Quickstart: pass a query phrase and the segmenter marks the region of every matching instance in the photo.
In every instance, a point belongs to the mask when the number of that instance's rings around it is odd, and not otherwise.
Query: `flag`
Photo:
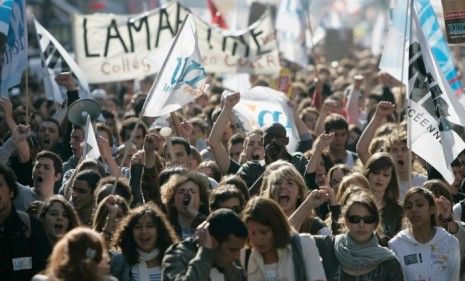
[[[412,150],[432,166],[451,184],[454,180],[451,163],[465,147],[465,128],[461,125],[465,123],[465,110],[459,104],[448,83],[439,67],[428,43],[426,35],[421,27],[417,7],[412,11],[412,29],[409,48],[409,81],[408,85],[409,101],[407,112],[410,131],[408,143]]]
[[[288,100],[284,93],[267,87],[258,86],[241,93],[241,97],[239,103],[235,105],[233,111],[240,121],[242,126],[247,132],[265,127],[274,123],[281,123],[286,129],[289,139],[289,143],[287,147],[288,151],[293,152],[296,150],[298,141],[300,140],[294,121],[292,108],[288,104]],[[227,95],[227,93],[223,93],[223,95]]]
[[[188,14],[178,32],[164,61],[156,80],[150,90],[141,112],[142,116],[156,117],[164,115],[179,109],[182,106],[194,100],[199,96],[203,94],[207,87],[204,82],[205,78],[205,71],[201,61],[201,57],[198,46],[196,31],[194,20],[192,15]]]
[[[213,0],[207,0],[208,9],[209,9],[211,17],[211,23],[223,29],[228,29],[228,27],[221,13],[217,8]]]
[[[402,63],[407,66],[408,60],[408,44],[410,28],[410,23],[408,15],[408,1],[404,0],[397,0],[393,10],[390,27],[387,35],[384,41],[385,43],[382,53],[381,59],[378,67],[399,81],[403,81],[403,83],[407,83],[408,79],[408,74],[406,68],[404,68],[402,79],[402,71],[403,67]],[[405,46],[402,42],[406,42]]]
[[[87,115],[87,118],[85,130],[85,141],[83,151],[83,155],[84,159],[91,158],[97,160],[99,159],[101,154],[100,153],[98,146],[92,123],[90,117],[90,115]]]
[[[0,95],[4,97],[8,97],[8,89],[21,83],[21,78],[24,71],[27,67],[27,52],[28,48],[26,14],[26,5],[25,0],[0,0],[0,72],[1,76],[0,83]]]
[[[305,10],[309,7],[304,5],[301,0],[281,0],[278,8],[275,27],[276,27],[279,51],[280,51],[285,59],[298,64],[303,67],[307,67],[308,61],[305,32],[306,30],[306,24]]]
[[[449,49],[441,30],[435,13],[431,5],[430,0],[413,0],[417,12],[420,26],[424,33],[429,47],[439,67],[454,93],[459,97],[461,102],[465,105],[465,99],[458,76],[452,59],[453,57]],[[379,67],[381,69],[400,81],[408,82],[407,71],[404,70],[404,79],[401,81],[402,63],[402,53],[407,57],[408,51],[403,49],[403,39],[408,43],[410,27],[407,15],[407,1],[403,0],[397,0],[393,13],[392,22],[386,39]],[[404,57],[404,64],[407,68],[408,58]],[[406,48],[410,44],[406,43]]]
[[[443,34],[441,29],[435,12],[431,4],[430,0],[415,0],[415,7],[417,11],[419,22],[424,32],[433,55],[435,58],[439,67],[454,93],[458,96],[463,96],[463,90],[453,60],[453,56],[448,46],[446,39]]]
[[[59,86],[55,81],[55,76],[62,72],[72,72],[79,87],[80,98],[85,98],[90,96],[89,85],[86,77],[77,64],[70,55],[56,39],[34,18],[34,23],[40,49],[40,54],[42,61],[42,65],[44,69],[46,90],[48,89],[47,97],[54,100],[58,103],[63,103],[65,92],[62,93]]]

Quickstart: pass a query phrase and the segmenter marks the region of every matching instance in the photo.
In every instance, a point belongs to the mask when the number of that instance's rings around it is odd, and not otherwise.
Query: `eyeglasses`
[[[370,216],[348,216],[348,220],[350,223],[355,224],[359,223],[363,220],[365,224],[374,224],[377,220],[375,216],[374,216],[368,215]]]

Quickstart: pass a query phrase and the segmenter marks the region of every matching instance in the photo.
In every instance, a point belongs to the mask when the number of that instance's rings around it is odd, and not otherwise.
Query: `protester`
[[[420,187],[416,187],[409,190],[404,199],[405,215],[409,222],[408,228],[401,231],[389,242],[389,246],[395,253],[402,267],[404,279],[409,281],[426,279],[435,280],[459,280],[460,260],[459,243],[456,238],[440,227],[436,226],[435,212],[437,208],[433,194],[425,188]]]
[[[110,244],[110,243],[116,230],[117,222],[124,218],[129,211],[129,207],[126,201],[121,196],[117,195],[109,195],[100,202],[95,211],[93,218],[92,229],[100,233],[104,239],[106,245],[108,249]]]
[[[63,196],[59,195],[54,195],[46,200],[41,208],[40,212],[38,217],[43,221],[46,233],[49,239],[51,245],[55,245],[65,234],[74,228],[80,226],[81,222],[74,208]]]
[[[270,199],[258,197],[253,197],[247,204],[243,212],[242,218],[246,225],[249,232],[249,241],[251,249],[245,249],[241,255],[241,261],[247,273],[247,280],[278,280],[281,278],[288,278],[291,280],[310,280],[314,281],[321,280],[326,280],[324,271],[319,256],[318,250],[311,235],[295,233],[290,226],[286,217],[277,203]]]
[[[78,227],[69,232],[56,244],[50,257],[48,265],[43,274],[34,276],[33,281],[52,281],[59,280],[80,281],[84,280],[95,281],[117,281],[114,277],[109,276],[109,257],[104,245],[102,238],[94,231],[90,229],[82,227]]]
[[[205,177],[198,173],[190,172],[184,175],[174,175],[161,187],[162,191],[162,200],[165,206],[169,220],[175,229],[178,235],[183,239],[190,237],[194,237],[196,227],[205,220],[209,213],[208,202],[209,193],[208,190],[208,183]]]
[[[174,280],[205,280],[218,281],[222,280],[229,281],[243,281],[247,280],[242,267],[237,262],[240,256],[240,252],[246,241],[248,235],[247,228],[237,215],[233,211],[226,209],[218,209],[210,214],[206,221],[198,226],[195,239],[190,237],[178,244],[175,244],[168,249],[165,254],[162,265],[162,279],[167,281]]]
[[[41,200],[43,201],[50,197],[54,194],[55,185],[61,181],[62,171],[62,161],[60,157],[54,153],[49,151],[42,151],[36,155],[32,176],[34,185],[33,187],[25,186],[18,184],[18,192],[15,201],[18,210],[26,210],[29,204],[36,200]]]
[[[95,206],[95,202],[94,191],[95,191],[99,181],[101,178],[99,174],[94,171],[90,170],[84,170],[86,171],[79,172],[72,183],[71,192],[71,201],[79,217],[81,222],[85,225],[90,226],[92,223],[92,216],[94,212]]]
[[[381,214],[381,222],[384,234],[390,238],[394,237],[396,233],[402,229],[402,223],[403,211],[402,207],[399,203],[399,188],[397,178],[395,171],[395,165],[389,154],[381,152],[379,152],[372,155],[366,162],[363,172],[364,176],[368,179],[373,196],[376,203]]]
[[[131,280],[138,281],[144,281],[146,280],[157,281],[161,280],[161,263],[168,247],[173,244],[178,242],[178,238],[173,228],[169,222],[166,216],[158,207],[151,203],[132,209],[129,213],[120,223],[115,235],[112,245],[118,252],[112,253],[111,258],[111,270],[112,274],[122,281],[127,281]]]
[[[344,205],[342,212],[342,224],[344,231],[340,234],[336,236],[315,236],[315,240],[322,258],[327,280],[403,280],[401,267],[394,253],[388,249],[379,245],[377,235],[377,231],[380,225],[380,215],[377,206],[368,192],[362,192],[352,195]]]
[[[279,168],[269,175],[267,179],[267,188],[261,193],[264,197],[272,199],[277,202],[287,217],[290,217],[300,205],[304,202],[307,197],[307,188],[305,185],[304,179],[292,165],[287,165]],[[307,213],[306,217],[300,224],[300,226],[294,225],[295,228],[301,233],[309,233],[313,235],[320,234],[331,234],[331,230],[327,227],[323,221],[316,217],[312,209],[317,207],[315,204]],[[322,195],[314,195],[317,196],[324,196]]]
[[[231,184],[221,184],[212,191],[210,195],[209,204],[210,212],[222,208],[227,208],[233,210],[237,214],[241,213],[245,205],[245,200],[243,195],[241,191]]]
[[[0,163],[0,266],[0,280],[9,280],[28,281],[37,273],[45,268],[48,257],[51,251],[50,243],[45,232],[44,226],[40,220],[21,211],[17,210],[13,202],[18,193],[18,188],[16,184],[16,179],[13,171]]]

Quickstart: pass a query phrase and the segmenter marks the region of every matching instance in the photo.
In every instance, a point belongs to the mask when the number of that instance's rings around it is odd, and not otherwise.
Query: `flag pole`
[[[413,155],[411,140],[411,121],[407,113],[406,115],[407,121],[407,146],[409,151],[408,156],[408,187],[410,187],[412,182],[413,163],[412,159]],[[412,22],[413,4],[414,6],[413,0],[407,0],[407,7],[406,11],[405,20],[404,34],[407,34],[408,27],[410,31],[409,35],[411,36],[412,32]],[[409,94],[407,90],[404,82],[405,60],[405,52],[402,57],[401,78],[401,96],[405,97],[407,101],[407,110],[410,106],[410,99],[408,95]],[[404,53],[406,48],[406,38],[404,38],[403,43],[403,47]],[[400,126],[400,117],[397,121],[399,128]],[[409,9],[410,11],[410,19],[409,16]],[[408,38],[409,42],[410,44],[410,38]],[[408,50],[408,56],[410,50]],[[403,94],[405,90],[405,95]],[[408,83],[408,81],[405,82]]]
[[[30,100],[29,99],[29,82],[28,65],[26,68],[25,78],[25,82],[26,100],[26,125],[28,125],[30,124],[29,109]]]
[[[114,194],[116,187],[118,181],[122,173],[123,166],[125,162],[128,155],[129,146],[133,141],[136,132],[140,124],[145,113],[148,99],[148,96],[139,115],[139,117],[135,126],[131,133],[130,139],[128,141],[125,146],[125,151],[124,149],[123,157],[120,163],[120,168],[113,184],[111,194]],[[153,89],[155,89],[160,80],[161,74],[164,70],[173,51],[174,45],[175,47],[179,37],[185,25],[189,16],[187,13],[179,29],[169,50],[167,55],[157,76],[155,81],[152,86],[149,92],[149,96],[151,94]]]

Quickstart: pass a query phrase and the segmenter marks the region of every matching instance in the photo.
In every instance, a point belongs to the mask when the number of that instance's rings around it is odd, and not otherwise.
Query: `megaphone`
[[[100,106],[98,102],[92,99],[84,98],[86,99],[80,99],[73,102],[68,108],[67,112],[68,120],[72,123],[81,127],[83,127],[86,125],[87,115],[90,115],[91,120],[95,120],[99,117],[101,113]]]

